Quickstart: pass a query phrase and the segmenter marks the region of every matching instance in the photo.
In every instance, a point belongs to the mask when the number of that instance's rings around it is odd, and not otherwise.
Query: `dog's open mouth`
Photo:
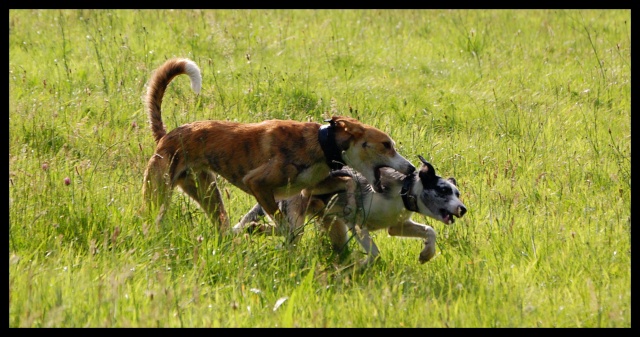
[[[455,221],[454,214],[450,212],[445,209],[440,209],[442,220],[445,224],[453,224]]]
[[[380,178],[381,174],[381,169],[388,166],[377,166],[373,169],[374,173],[374,181],[372,185],[375,192],[380,193],[383,191],[383,186],[382,186]]]
[[[455,221],[455,217],[459,218],[463,216],[466,211],[467,210],[463,207],[459,207],[455,209],[457,213],[452,213],[445,209],[444,208],[440,209],[440,214],[442,218],[442,221],[446,224],[453,224]]]

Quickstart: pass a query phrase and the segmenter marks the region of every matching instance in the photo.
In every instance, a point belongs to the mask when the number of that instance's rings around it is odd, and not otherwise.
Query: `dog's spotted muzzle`
[[[445,209],[440,209],[440,214],[442,217],[442,221],[446,224],[453,224],[455,221],[455,217],[461,218],[467,211],[466,207],[465,207],[461,205],[456,208],[455,213],[452,213]]]

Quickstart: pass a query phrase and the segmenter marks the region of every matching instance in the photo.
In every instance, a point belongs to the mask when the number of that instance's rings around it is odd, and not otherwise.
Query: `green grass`
[[[630,10],[44,10],[9,10],[9,327],[631,327],[631,159]],[[373,234],[383,257],[364,272],[347,267],[363,253],[353,240],[350,254],[334,255],[324,235],[310,222],[299,245],[289,246],[279,237],[221,236],[194,203],[178,192],[161,229],[139,216],[143,171],[155,148],[141,100],[151,71],[172,56],[191,57],[203,70],[203,91],[197,97],[184,76],[173,81],[163,102],[163,117],[168,130],[193,120],[218,119],[254,122],[273,118],[317,121],[334,114],[353,116],[392,135],[402,155],[418,165],[417,154],[426,157],[443,177],[455,176],[469,213],[450,227],[417,214],[413,219],[432,225],[438,233],[438,255],[424,266],[418,263],[421,241],[389,237],[384,231]],[[223,181],[225,204],[234,224],[255,202],[252,197]]]

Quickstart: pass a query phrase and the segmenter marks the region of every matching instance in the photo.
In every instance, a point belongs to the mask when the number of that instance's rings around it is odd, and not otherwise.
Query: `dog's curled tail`
[[[200,69],[193,61],[185,58],[174,58],[168,60],[161,66],[155,70],[148,84],[146,99],[146,106],[149,116],[150,125],[156,144],[166,133],[161,114],[161,107],[164,94],[169,83],[177,76],[183,74],[187,74],[190,79],[192,88],[196,93],[200,93],[202,81]]]

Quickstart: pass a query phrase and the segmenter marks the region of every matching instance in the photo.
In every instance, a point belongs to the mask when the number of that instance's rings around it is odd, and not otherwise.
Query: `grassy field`
[[[631,10],[32,10],[9,10],[9,327],[631,327],[631,49]],[[326,238],[311,220],[299,245],[287,245],[282,237],[222,236],[193,202],[178,192],[161,228],[138,216],[144,168],[155,146],[143,107],[145,84],[153,70],[174,55],[193,59],[203,71],[203,91],[194,95],[185,76],[174,80],[163,102],[163,117],[168,130],[193,120],[214,119],[255,122],[273,118],[320,122],[333,114],[352,116],[391,134],[401,154],[418,166],[418,154],[426,157],[443,177],[455,176],[469,213],[449,227],[417,214],[413,219],[433,226],[438,233],[437,257],[425,264],[417,263],[422,241],[390,237],[384,232],[374,233],[382,258],[364,271],[348,267],[364,253],[352,239],[349,254],[333,254]],[[254,198],[223,181],[224,199],[233,225],[255,202]]]

